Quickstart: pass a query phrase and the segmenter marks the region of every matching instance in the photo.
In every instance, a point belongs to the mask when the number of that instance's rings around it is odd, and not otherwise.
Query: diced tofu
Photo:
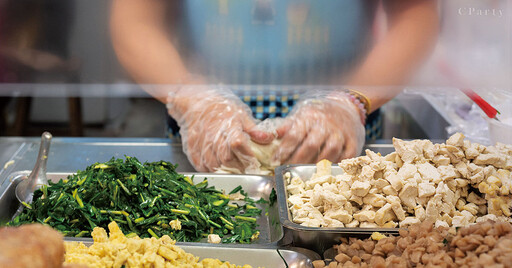
[[[370,204],[375,207],[381,207],[385,205],[386,204],[386,200],[383,195],[379,194],[367,194],[363,199],[363,203],[366,204]]]
[[[354,220],[349,223],[345,225],[348,228],[354,228],[358,227],[360,223],[358,222],[360,221],[358,221],[354,219]]]
[[[447,222],[441,220],[437,220],[434,225],[435,228],[444,227],[449,228],[449,226]]]
[[[418,189],[417,185],[414,185],[410,183],[406,183],[402,190],[400,192],[399,196],[403,203],[408,207],[412,209],[416,206],[416,202],[415,199],[418,195]]]
[[[363,198],[361,196],[353,195],[349,198],[349,200],[358,204],[359,205],[363,205]]]
[[[462,211],[463,210],[470,212],[472,215],[476,216],[478,213],[478,206],[475,204],[473,203],[470,203],[466,204],[466,205],[462,207]]]
[[[468,225],[471,223],[473,223],[476,218],[469,212],[465,210],[464,210],[460,213],[463,215],[458,216],[454,216],[452,219],[452,226],[455,227],[463,227]]]
[[[367,182],[373,180],[375,172],[372,168],[371,166],[367,165],[365,166],[363,166],[359,177],[364,181]]]
[[[393,138],[393,144],[397,153],[404,162],[405,163],[411,163],[416,159],[418,155],[422,153],[422,150],[417,147],[413,146],[409,143],[400,139]]]
[[[466,163],[467,162],[461,161],[455,165],[455,167],[459,173],[460,173],[463,178],[465,178],[469,177],[470,171],[469,173],[468,167]]]
[[[384,176],[384,177],[391,185],[395,190],[396,191],[400,191],[403,186],[403,181],[401,177],[395,172],[391,172],[393,173],[386,173]]]
[[[303,188],[305,185],[305,184],[303,180],[299,177],[293,177],[292,179],[291,177],[289,184],[294,185],[301,185]]]
[[[476,173],[469,177],[469,179],[471,182],[471,184],[477,184],[483,181],[485,177],[484,175],[483,168],[482,170],[477,173]]]
[[[394,162],[396,158],[397,154],[396,152],[392,152],[392,153],[387,154],[389,155],[384,156],[384,159],[385,161]]]
[[[179,219],[175,219],[177,220],[173,220],[169,222],[170,227],[174,230],[181,230],[182,227],[181,222]]]
[[[446,142],[446,144],[458,147],[462,147],[464,144],[464,140],[465,136],[461,133],[456,133],[449,137],[449,138]]]
[[[360,159],[361,158],[351,158],[349,159],[345,159],[343,160],[338,164],[346,174],[351,175],[355,175],[359,172],[360,168],[360,163],[359,165]]]
[[[447,157],[443,155],[436,155],[433,159],[433,161],[436,165],[437,167],[442,166],[450,165],[450,158]]]
[[[387,180],[381,179],[379,179],[374,181],[374,186],[378,188],[379,189],[381,189],[386,186],[390,185],[390,184]]]
[[[334,181],[334,177],[333,179],[332,175],[324,175],[322,176],[318,176],[306,181],[306,187],[310,188],[314,188],[317,185],[321,185],[325,183]]]
[[[352,193],[353,194],[360,197],[363,197],[367,195],[371,187],[371,185],[369,182],[365,181],[355,181],[352,185],[351,189]]]
[[[420,220],[414,217],[406,217],[404,220],[399,223],[400,228],[405,228],[405,227],[420,223]]]
[[[302,225],[308,227],[319,227],[323,224],[322,223],[319,219],[307,219],[306,221],[301,224]]]
[[[435,221],[440,213],[441,213],[442,201],[442,195],[438,194],[436,194],[428,203],[426,209],[426,220],[428,220]]]
[[[348,191],[350,190],[350,186],[347,182],[343,181],[339,181],[337,184],[338,188],[338,192],[343,192]]]
[[[344,227],[345,225],[341,222],[335,219],[332,219],[328,217],[324,217],[324,218],[326,225],[325,227]]]
[[[493,214],[488,214],[481,217],[478,217],[476,220],[477,223],[482,222],[489,221],[487,220],[497,221],[497,216]]]
[[[394,213],[398,219],[400,221],[405,219],[406,215],[404,210],[402,207],[400,200],[397,196],[387,196],[386,198],[387,200],[391,206]]]
[[[426,183],[422,183],[418,184],[418,195],[420,198],[425,197],[431,196],[435,194],[436,190],[436,189],[433,183],[432,183],[424,182]]]
[[[298,205],[302,206],[304,203],[304,202],[300,195],[291,195],[293,196],[289,196],[287,200],[288,200],[288,202],[292,205]]]
[[[398,223],[394,221],[388,221],[390,222],[386,222],[383,226],[382,224],[382,228],[394,228],[398,226]]]
[[[449,165],[450,166],[442,166],[438,168],[440,176],[440,181],[435,182],[438,183],[441,181],[446,181],[451,179],[455,179],[457,176],[456,170],[453,166]],[[460,161],[459,163],[461,163]]]
[[[394,195],[394,196],[398,195],[398,192],[390,185],[387,186],[383,188],[382,187],[382,192],[386,195]]]
[[[386,204],[386,205],[379,209],[375,214],[375,220],[374,218],[375,223],[379,225],[380,226],[384,225],[386,222],[396,220],[396,216],[393,211],[392,208],[391,204]]]
[[[469,182],[467,179],[455,179],[456,185],[456,187],[460,188],[468,186]]]
[[[422,205],[421,207],[419,205],[414,208],[414,213],[417,219],[421,220],[419,221],[424,221],[426,217],[426,212]]]
[[[333,192],[324,191],[323,193],[324,205],[328,204],[329,205],[334,208],[342,206],[347,202],[347,200],[343,195],[339,194],[331,193]]]
[[[335,219],[345,224],[352,222],[353,216],[343,210],[330,210],[326,212],[325,215],[326,216],[330,218]]]
[[[374,222],[376,212],[371,210],[363,210],[356,213],[355,213],[353,217],[358,221],[361,222]]]
[[[221,239],[219,235],[215,234],[209,234],[207,238],[208,242],[209,243],[213,243],[217,244],[221,243]]]
[[[403,180],[407,180],[411,178],[414,178],[414,176],[418,171],[417,167],[415,165],[406,163],[400,168],[398,172],[398,176],[402,178]]]
[[[293,184],[291,184],[286,187],[288,193],[294,195],[300,194],[300,193],[304,192],[304,188],[299,185]]]
[[[324,176],[333,174],[332,173],[331,170],[332,164],[329,160],[323,159],[316,164],[316,177]]]
[[[492,165],[496,167],[501,168],[505,166],[506,164],[506,158],[498,154],[479,154],[473,161],[474,164],[481,165]]]
[[[439,182],[441,179],[441,175],[435,167],[431,164],[427,162],[426,163],[422,163],[417,165],[418,172],[420,173],[423,180],[427,180],[429,182]]]
[[[500,179],[497,177],[492,175],[487,178],[487,183],[489,184],[493,184],[499,187],[501,187],[502,184]]]

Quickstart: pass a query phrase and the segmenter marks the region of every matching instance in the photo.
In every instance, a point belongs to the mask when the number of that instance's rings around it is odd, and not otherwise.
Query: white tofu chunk
[[[354,214],[353,218],[360,222],[374,222],[375,218],[376,212],[371,210],[363,210]]]
[[[405,228],[405,227],[420,223],[420,220],[414,217],[406,217],[404,220],[399,223],[400,228]]]
[[[416,206],[416,202],[415,199],[418,195],[418,186],[410,183],[406,183],[402,190],[400,192],[399,196],[403,204],[412,209]]]
[[[361,197],[363,197],[367,195],[371,187],[371,185],[369,182],[365,181],[355,181],[352,185],[351,189],[352,194]]]
[[[324,176],[333,174],[332,173],[331,169],[332,165],[332,162],[328,161],[330,160],[323,159],[316,164],[316,177]]]
[[[461,133],[456,133],[447,139],[446,144],[458,147],[462,147],[464,144],[464,140],[465,136]]]
[[[375,218],[374,219],[375,223],[379,225],[380,226],[384,225],[386,222],[396,220],[396,216],[393,211],[392,208],[391,204],[388,203],[378,210],[377,211],[375,214]]]
[[[433,183],[424,182],[426,183],[422,183],[418,184],[418,196],[421,198],[431,196],[435,194],[436,190],[436,189]]]
[[[414,178],[414,176],[418,171],[417,167],[413,164],[405,163],[399,170],[398,172],[398,176],[402,178],[403,180],[407,180],[411,178]]]
[[[358,221],[354,219],[354,220],[349,223],[345,225],[348,228],[354,228],[359,227],[359,223],[360,225],[359,221]]]
[[[207,238],[208,243],[213,243],[217,244],[221,243],[221,239],[219,235],[215,234],[209,234]]]
[[[444,227],[449,228],[449,224],[446,222],[441,220],[437,220],[434,225],[435,228]]]
[[[447,157],[443,155],[436,155],[433,159],[434,164],[438,167],[441,166],[451,165],[450,164],[450,158]]]
[[[423,206],[422,206],[419,205],[414,208],[414,214],[418,220],[419,219],[420,221],[424,221],[426,217],[426,212]]]
[[[456,170],[452,165],[448,165],[450,166],[442,166],[438,168],[440,176],[440,180],[435,182],[438,183],[441,181],[446,181],[452,179],[454,179],[459,176],[457,175]],[[461,163],[460,161],[459,163]]]
[[[439,182],[441,179],[441,175],[435,167],[431,164],[427,162],[426,163],[422,163],[417,165],[417,169],[422,179],[427,181],[430,182]]]
[[[402,207],[400,200],[400,198],[396,196],[387,196],[386,198],[389,203],[390,204],[393,211],[399,221],[404,220],[406,216],[406,213]]]
[[[353,217],[352,215],[343,210],[330,210],[325,213],[325,216],[330,218],[335,219],[345,224],[349,223],[352,221]]]
[[[402,177],[401,177],[397,174],[399,173],[393,172],[389,173],[386,173],[385,172],[384,177],[391,185],[397,192],[400,191],[403,186],[404,181],[403,183]]]
[[[369,204],[375,207],[381,207],[385,205],[387,203],[386,200],[383,195],[379,194],[374,194],[370,193],[363,198],[363,203],[365,204]]]

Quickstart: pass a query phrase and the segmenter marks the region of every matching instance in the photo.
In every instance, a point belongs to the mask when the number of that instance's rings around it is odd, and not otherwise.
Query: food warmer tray
[[[200,259],[209,258],[218,259],[222,261],[229,261],[231,264],[242,265],[248,264],[255,268],[257,267],[274,268],[288,267],[293,268],[305,268],[314,267],[312,262],[316,260],[320,260],[321,256],[317,253],[303,248],[289,247],[283,247],[261,246],[249,248],[240,247],[232,244],[223,246],[215,244],[183,244],[177,243],[178,246],[187,252],[199,257]],[[78,238],[65,238],[65,242],[81,242],[88,246],[92,245],[92,241]]]
[[[217,174],[199,173],[181,173],[187,176],[193,177],[194,183],[200,183],[204,178],[208,178],[209,185],[213,186],[217,189],[229,192],[240,184],[250,198],[257,199],[263,198],[268,201],[271,192],[275,185],[273,178],[268,176],[250,175]],[[240,244],[236,246],[246,247],[266,245],[277,246],[281,242],[283,235],[283,230],[279,220],[277,206],[274,202],[274,205],[264,204],[256,204],[262,210],[262,214],[258,219],[259,229],[260,233],[259,238],[253,244]],[[29,171],[20,171],[12,173],[0,188],[6,190],[0,193],[0,223],[4,223],[11,220],[16,213],[20,208],[20,204],[15,195],[15,189],[17,184],[31,172]],[[53,173],[49,172],[47,175],[48,180],[56,182],[66,177],[72,173]],[[196,244],[191,242],[177,244]],[[91,242],[93,238],[88,238]]]
[[[330,228],[324,227],[309,227],[303,226],[292,221],[291,213],[288,207],[288,195],[286,189],[287,182],[284,176],[289,171],[292,177],[298,176],[305,181],[309,180],[316,171],[316,165],[285,165],[277,168],[275,172],[277,200],[279,213],[279,218],[285,233],[284,241],[292,241],[292,245],[298,247],[302,247],[313,250],[321,254],[326,250],[336,244],[340,244],[340,238],[345,237],[367,238],[374,232],[378,232],[389,235],[398,235],[399,228],[350,228],[334,227]],[[338,175],[343,173],[342,169],[336,165],[332,165],[332,175]]]

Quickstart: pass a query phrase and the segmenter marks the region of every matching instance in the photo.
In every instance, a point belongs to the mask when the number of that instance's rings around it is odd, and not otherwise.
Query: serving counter
[[[108,161],[111,157],[121,158],[125,155],[138,158],[141,162],[148,161],[157,161],[164,160],[178,165],[177,171],[182,172],[194,172],[194,169],[183,152],[181,144],[172,142],[168,139],[162,138],[81,138],[55,137],[52,141],[47,166],[48,172],[56,171],[69,173],[81,170],[94,163]],[[4,186],[4,181],[8,175],[17,171],[32,170],[37,156],[40,141],[40,137],[21,138],[23,137],[4,137],[0,139],[0,185]],[[369,144],[364,147],[386,155],[394,150],[389,141],[381,141],[377,144]],[[0,192],[5,189],[0,188]]]

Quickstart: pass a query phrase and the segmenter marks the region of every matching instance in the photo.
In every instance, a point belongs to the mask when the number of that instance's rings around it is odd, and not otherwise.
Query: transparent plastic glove
[[[286,117],[283,125],[277,129],[278,139],[281,139],[281,145],[274,155],[272,161],[283,163],[314,163],[323,159],[327,159],[335,163],[343,159],[357,156],[361,152],[365,139],[365,130],[361,118],[359,109],[349,98],[344,92],[316,92],[306,94],[294,107],[291,113]]]
[[[229,90],[215,89],[204,86],[185,86],[177,91],[169,94],[167,100],[168,113],[175,119],[180,127],[180,132],[182,139],[183,149],[189,160],[198,171],[211,172],[222,166],[238,170],[242,173],[252,173],[260,168],[260,163],[255,157],[249,145],[251,137],[257,142],[264,143],[272,140],[274,136],[270,133],[260,131],[255,128],[256,123],[248,106]]]

